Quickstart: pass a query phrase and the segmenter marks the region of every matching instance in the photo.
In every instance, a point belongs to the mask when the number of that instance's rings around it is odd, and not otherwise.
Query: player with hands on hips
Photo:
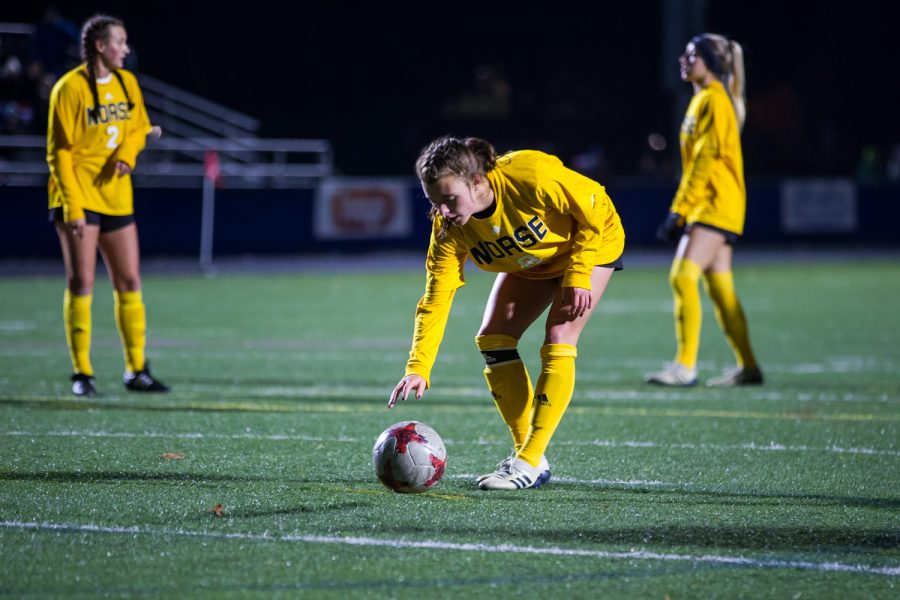
[[[403,377],[391,392],[387,406],[411,397],[421,398],[430,385],[430,377],[455,293],[465,283],[463,270],[467,259],[496,276],[475,342],[485,361],[484,375],[495,404],[513,439],[513,452],[492,471],[476,479],[483,490],[510,490],[538,487],[550,479],[549,465],[544,454],[570,402],[574,390],[577,341],[601,298],[614,271],[620,270],[625,234],[614,206],[602,185],[565,167],[557,157],[528,149],[498,156],[490,143],[477,138],[444,137],[432,141],[421,153],[416,164],[417,175],[431,204],[432,232],[427,256],[425,291],[416,308],[412,346]],[[534,387],[517,348],[519,339],[549,306],[540,353],[542,370]]]

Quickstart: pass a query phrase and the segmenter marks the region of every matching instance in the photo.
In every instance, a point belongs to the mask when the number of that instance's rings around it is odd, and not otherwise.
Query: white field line
[[[618,448],[733,451],[825,453],[900,457],[900,450],[884,450],[862,447],[844,447],[833,444],[822,447],[783,444],[772,441],[762,444],[751,442],[734,444],[684,443],[672,443],[653,441],[615,440],[596,440],[567,442],[563,441],[553,442],[557,446],[595,446],[609,448]],[[82,430],[61,430],[44,432],[14,431],[0,431],[0,436],[11,437],[72,437],[95,438],[151,438],[197,440],[299,441],[325,443],[331,442],[362,443],[370,440],[339,435],[335,437],[317,436],[297,434],[256,434],[252,433],[222,434],[195,432],[174,433],[146,431],[142,432],[117,432]],[[507,441],[475,440],[458,440],[444,439],[447,445],[508,445]]]
[[[686,484],[660,481],[656,480],[633,480],[611,479],[593,479],[587,480],[568,477],[563,477],[553,476],[552,482],[566,483],[580,485],[609,486],[614,486],[635,487],[639,488],[646,487],[653,487],[677,489],[686,488],[690,487],[690,484]],[[472,473],[468,474],[463,474],[444,476],[450,479],[465,480],[471,480],[476,478],[479,474]]]
[[[669,561],[722,564],[740,567],[771,569],[795,569],[822,572],[845,572],[891,576],[900,576],[900,565],[879,566],[860,564],[850,564],[832,561],[821,562],[756,558],[741,556],[730,556],[663,553],[635,550],[622,552],[558,547],[521,546],[509,544],[459,543],[430,540],[393,540],[350,536],[344,537],[301,534],[274,534],[267,531],[260,534],[246,533],[232,533],[177,529],[160,529],[137,526],[102,526],[94,524],[0,521],[0,526],[9,529],[108,534],[139,535],[169,537],[205,538],[270,542],[296,542],[312,544],[334,544],[367,547],[385,547],[393,549],[423,549],[467,552],[582,557],[602,559]]]

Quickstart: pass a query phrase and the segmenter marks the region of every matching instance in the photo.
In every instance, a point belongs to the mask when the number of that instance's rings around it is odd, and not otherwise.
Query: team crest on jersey
[[[692,116],[686,116],[683,122],[682,127],[682,133],[687,136],[690,136],[694,134],[696,130],[697,122],[696,117]]]

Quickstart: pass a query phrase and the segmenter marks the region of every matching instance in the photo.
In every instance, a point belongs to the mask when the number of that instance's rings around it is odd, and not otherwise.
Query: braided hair
[[[432,184],[447,175],[459,176],[469,183],[476,173],[483,176],[495,167],[497,158],[496,150],[490,143],[482,139],[473,137],[462,139],[449,136],[442,136],[432,142],[422,150],[416,162],[416,173],[422,184]],[[450,223],[445,220],[436,236],[439,241],[446,236]],[[438,217],[438,210],[433,205],[428,216],[433,220]]]
[[[124,22],[114,17],[101,14],[95,14],[84,23],[81,33],[81,59],[86,62],[87,78],[95,104],[89,111],[92,118],[96,119],[99,115],[100,101],[96,81],[96,61],[98,54],[95,41],[108,39],[111,26],[118,26],[124,28]],[[131,99],[122,77],[118,70],[112,70],[125,94],[129,111],[135,107]]]

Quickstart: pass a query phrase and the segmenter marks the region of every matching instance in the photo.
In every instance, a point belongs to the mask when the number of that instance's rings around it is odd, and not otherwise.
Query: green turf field
[[[221,276],[147,275],[143,281],[150,325],[148,353],[155,373],[175,389],[163,398],[126,394],[120,383],[122,364],[108,283],[99,281],[95,295],[93,356],[100,398],[79,401],[70,395],[61,314],[62,276],[0,278],[0,591],[3,597],[392,597],[791,598],[898,598],[900,589],[900,265],[873,259],[860,263],[756,264],[740,267],[736,278],[767,379],[765,386],[731,391],[659,389],[641,384],[642,374],[670,359],[674,349],[666,266],[631,268],[617,275],[580,344],[575,398],[547,453],[555,478],[541,490],[481,493],[472,480],[508,454],[510,439],[486,392],[474,340],[491,279],[473,269],[457,300],[426,398],[386,410],[387,395],[402,373],[423,276],[419,271]],[[446,476],[431,492],[413,497],[389,492],[373,477],[369,457],[375,437],[392,422],[421,419],[442,434],[449,454]],[[731,364],[731,354],[706,303],[700,375],[710,377]],[[539,328],[524,338],[519,348],[534,378],[538,371]]]

